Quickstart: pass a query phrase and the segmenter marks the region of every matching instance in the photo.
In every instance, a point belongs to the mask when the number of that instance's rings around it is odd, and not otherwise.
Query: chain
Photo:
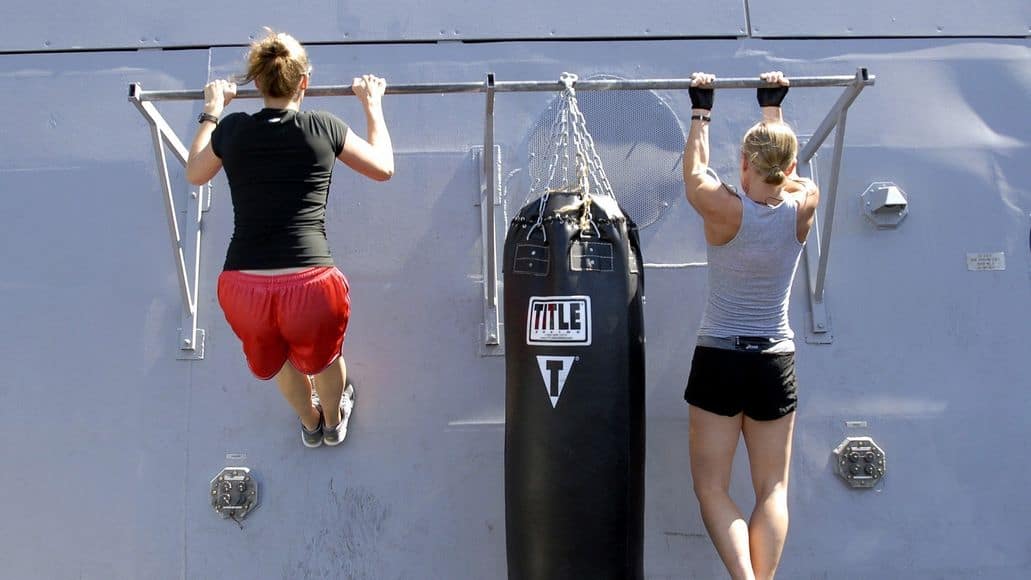
[[[545,157],[550,161],[546,170],[547,178],[542,182],[541,174],[535,177],[527,199],[540,195],[536,221],[527,233],[527,239],[539,228],[547,241],[547,234],[543,227],[544,211],[552,191],[569,191],[574,188],[571,178],[575,179],[575,188],[580,194],[579,205],[581,209],[580,225],[581,235],[587,235],[592,228],[595,234],[601,235],[592,215],[592,189],[602,195],[615,197],[592,138],[587,129],[585,117],[579,107],[574,86],[578,78],[576,74],[564,73],[559,77],[563,88],[557,108],[548,136],[548,147],[545,151]],[[555,179],[558,169],[561,169],[562,182],[561,187],[556,187]],[[570,175],[570,153],[574,156],[573,176]]]

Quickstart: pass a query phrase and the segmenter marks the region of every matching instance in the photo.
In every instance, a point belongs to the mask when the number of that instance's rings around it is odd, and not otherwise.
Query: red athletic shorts
[[[251,371],[260,379],[266,380],[275,376],[288,359],[298,371],[307,374],[317,374],[332,364],[341,353],[350,313],[349,286],[344,275],[336,267],[316,267],[296,273],[266,276],[223,270],[218,279],[218,298],[228,323],[243,344],[243,349]]]

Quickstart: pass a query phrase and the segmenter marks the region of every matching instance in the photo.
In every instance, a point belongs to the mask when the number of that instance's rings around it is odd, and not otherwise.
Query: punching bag
[[[645,359],[642,303],[643,273],[637,228],[623,213],[613,196],[585,196],[578,192],[552,191],[522,208],[508,230],[504,251],[504,306],[506,362],[505,492],[508,576],[509,580],[622,580],[643,578],[644,420]]]

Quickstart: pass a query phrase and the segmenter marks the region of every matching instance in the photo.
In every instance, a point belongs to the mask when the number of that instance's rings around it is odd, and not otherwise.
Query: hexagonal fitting
[[[848,437],[833,450],[835,473],[840,477],[852,488],[873,488],[886,474],[887,465],[885,452],[869,437]]]
[[[232,518],[240,521],[258,506],[258,484],[247,467],[225,467],[210,481],[211,502],[212,508],[223,518]]]
[[[894,229],[908,214],[908,197],[902,189],[892,182],[873,182],[861,195],[862,208],[865,216],[879,229]]]

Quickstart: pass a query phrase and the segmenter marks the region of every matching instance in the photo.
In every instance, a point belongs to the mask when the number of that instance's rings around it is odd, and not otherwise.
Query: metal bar
[[[816,213],[804,251],[805,257],[807,292],[809,300],[810,315],[809,326],[806,340],[811,343],[826,344],[832,342],[830,323],[827,312],[826,304],[822,297],[818,300],[813,292],[820,259],[821,241],[819,212]],[[798,164],[800,174],[818,183],[817,166],[810,160]]]
[[[167,168],[167,160],[165,154],[165,144],[162,131],[158,126],[152,126],[152,135],[153,135],[159,180],[164,194],[164,202],[169,229],[173,245],[173,250],[177,267],[177,272],[185,310],[191,314],[194,314],[194,302],[189,287],[183,248],[169,176]]]
[[[184,237],[191,242],[193,258],[192,267],[191,295],[192,301],[188,308],[183,310],[180,322],[179,349],[178,359],[191,360],[204,359],[204,346],[205,335],[203,329],[198,328],[199,314],[199,290],[201,259],[202,254],[201,249],[204,208],[207,201],[206,197],[210,196],[210,188],[203,185],[190,190],[190,198],[187,202],[187,217],[185,222],[186,230]]]
[[[194,201],[190,205],[188,213],[189,223],[188,235],[193,238],[194,252],[192,288],[190,308],[191,313],[197,313],[197,304],[200,274],[203,209],[205,189],[203,185],[190,193]],[[196,320],[193,325],[196,327]]]
[[[823,226],[819,242],[820,246],[819,261],[813,293],[817,302],[824,302],[824,290],[831,237],[833,225],[841,161],[843,150],[847,115],[848,111],[846,107],[840,111],[836,125],[835,134],[835,142],[830,177],[826,193],[827,200],[825,206]]]
[[[872,85],[875,80],[874,76],[869,75],[866,68],[859,68],[846,89],[840,96],[798,155],[799,161],[808,161],[815,154],[834,128],[840,115],[841,111],[848,109],[866,85]],[[793,78],[791,86],[796,86]]]
[[[813,222],[804,251],[807,269],[807,283],[811,296],[815,283],[815,277],[819,261],[820,239],[820,225],[819,210],[814,215]],[[811,160],[803,162],[799,161],[797,166],[800,176],[810,178],[813,182],[818,184],[818,179],[815,166]]]
[[[166,140],[167,144],[181,164],[185,167],[188,159],[188,151],[174,131],[167,123],[155,106],[147,102],[143,102],[139,97],[143,92],[140,83],[132,83],[130,87],[130,94],[129,99],[137,108],[152,127],[160,131]]]
[[[578,91],[604,90],[682,90],[690,87],[691,78],[673,79],[642,79],[632,80],[610,79],[578,80],[575,86]],[[443,83],[388,84],[385,94],[422,94],[477,93],[487,92],[488,87],[486,82]],[[557,81],[496,81],[492,89],[496,92],[515,92],[560,91],[565,87]],[[203,90],[144,91],[137,83],[138,91],[135,96],[141,101],[168,101],[203,100]],[[797,77],[789,79],[792,87],[838,87],[853,86],[857,77],[853,75]],[[716,78],[713,89],[753,89],[771,85],[756,78]],[[338,96],[354,95],[350,85],[311,86],[304,94],[309,97]],[[261,98],[261,93],[255,89],[239,89],[236,98]],[[874,84],[875,76],[863,77],[862,84]]]
[[[484,340],[486,345],[499,345],[500,341],[497,274],[497,237],[495,211],[495,205],[498,201],[497,173],[495,151],[495,120],[494,116],[495,102],[495,73],[488,73],[486,83],[486,106],[484,131],[483,168],[486,186],[481,204],[485,225],[483,248],[486,260],[484,273],[486,297],[485,308],[485,332]]]

